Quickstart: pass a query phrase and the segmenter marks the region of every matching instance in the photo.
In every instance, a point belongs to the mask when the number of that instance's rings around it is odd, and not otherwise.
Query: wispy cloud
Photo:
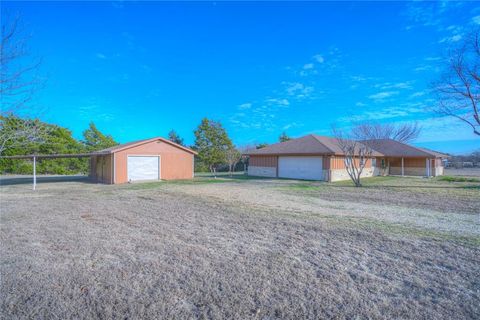
[[[320,54],[317,54],[313,56],[313,58],[316,62],[321,64],[325,62],[325,61],[324,57]]]
[[[250,109],[252,107],[252,103],[244,103],[240,105],[239,104],[238,109],[243,110]]]
[[[99,59],[107,59],[106,55],[105,55],[102,53],[96,53],[96,57]]]
[[[307,63],[309,64],[305,64],[303,67],[304,70],[310,70],[314,68],[314,64],[312,63]]]
[[[443,38],[439,40],[439,43],[457,42],[461,40],[463,37],[463,35],[457,34],[455,35],[444,37]]]
[[[382,101],[386,99],[399,94],[399,92],[397,91],[382,91],[384,92],[379,92],[375,94],[368,96],[368,98],[373,100],[376,102]]]
[[[272,106],[289,106],[290,104],[288,100],[286,99],[273,98],[269,98],[265,101],[267,105]]]
[[[404,81],[406,82],[401,82],[395,83],[387,82],[382,84],[378,84],[374,86],[377,88],[379,88],[383,90],[394,89],[411,89],[413,81]]]
[[[314,90],[313,86],[308,86],[302,83],[298,82],[289,83],[283,82],[286,87],[286,92],[289,96],[293,96],[299,99],[302,99],[310,97]]]
[[[415,92],[410,95],[409,98],[415,98],[424,96],[427,93],[424,91],[417,91],[419,92]]]
[[[480,15],[478,15],[473,17],[472,18],[471,20],[472,22],[473,23],[477,25],[480,25]]]

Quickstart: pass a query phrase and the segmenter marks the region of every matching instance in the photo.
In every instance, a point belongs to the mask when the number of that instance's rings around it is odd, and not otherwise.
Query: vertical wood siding
[[[332,156],[331,159],[331,169],[335,170],[336,169],[345,169],[344,156]],[[371,164],[371,159],[367,159],[367,161],[365,167],[366,168],[370,168],[372,163]],[[360,158],[355,158],[354,160],[357,166],[359,165]]]
[[[148,143],[117,152],[115,154],[115,183],[124,183],[128,182],[127,163],[127,159],[128,155],[153,155],[160,155],[161,167],[161,180],[192,179],[193,175],[193,163],[194,159],[192,154],[165,142],[159,141],[153,141]]]
[[[266,167],[277,167],[278,161],[278,157],[276,156],[263,156],[252,155],[249,159],[249,166]]]
[[[426,158],[404,158],[404,167],[424,168],[426,167]],[[389,162],[391,167],[401,167],[401,158],[389,158]]]

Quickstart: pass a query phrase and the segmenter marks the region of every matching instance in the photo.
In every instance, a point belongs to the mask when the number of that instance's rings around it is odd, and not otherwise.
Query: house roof
[[[163,142],[174,146],[185,151],[196,155],[198,153],[191,149],[180,145],[169,140],[161,137],[154,137],[154,138],[139,140],[118,145],[108,148],[94,152],[93,154],[110,154],[141,145],[155,141],[161,141]]]
[[[342,155],[344,154],[337,142],[336,138],[321,136],[311,134],[306,136],[267,146],[263,148],[249,151],[245,154],[252,155]],[[373,156],[382,156],[378,152],[374,152]]]
[[[448,155],[428,149],[416,147],[397,141],[390,139],[378,139],[374,140],[367,140],[363,142],[369,145],[373,149],[381,153],[386,156],[397,157],[423,157],[444,158],[448,157]]]
[[[310,134],[306,136],[280,143],[273,144],[260,149],[250,150],[244,154],[251,155],[344,155],[335,138]],[[448,157],[447,155],[434,151],[422,148],[415,147],[390,139],[380,139],[376,140],[369,140],[358,142],[370,146],[374,151],[372,155],[377,156],[408,157]]]

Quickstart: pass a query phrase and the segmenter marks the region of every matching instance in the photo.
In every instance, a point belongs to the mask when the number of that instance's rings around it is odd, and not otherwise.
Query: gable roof
[[[110,154],[141,145],[155,141],[160,141],[169,144],[185,151],[193,154],[195,155],[198,153],[193,150],[189,148],[182,146],[167,139],[160,137],[154,137],[154,138],[139,140],[118,145],[108,148],[94,152],[93,154]]]
[[[245,152],[246,155],[344,155],[335,138],[311,134],[296,139],[292,139],[287,141],[270,145],[260,149],[256,149]],[[371,156],[412,157],[420,157],[443,158],[448,157],[448,155],[423,148],[416,147],[390,139],[379,139],[375,140],[367,140],[359,142],[370,147],[374,150]]]
[[[336,138],[321,136],[311,134],[306,136],[284,142],[273,144],[260,149],[250,150],[245,154],[252,155],[343,155],[344,153],[338,145]],[[373,156],[382,156],[379,153],[374,151]]]
[[[423,157],[444,158],[448,157],[448,155],[428,149],[416,147],[395,140],[389,139],[377,139],[373,140],[367,140],[363,142],[367,144],[372,148],[386,156],[397,157]]]

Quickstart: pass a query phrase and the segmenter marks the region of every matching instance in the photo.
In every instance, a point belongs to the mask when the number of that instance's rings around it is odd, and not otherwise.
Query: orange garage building
[[[90,177],[95,181],[110,184],[118,184],[137,181],[160,180],[192,179],[194,175],[194,157],[196,152],[190,149],[163,138],[155,138],[131,142],[95,152],[90,159]]]

